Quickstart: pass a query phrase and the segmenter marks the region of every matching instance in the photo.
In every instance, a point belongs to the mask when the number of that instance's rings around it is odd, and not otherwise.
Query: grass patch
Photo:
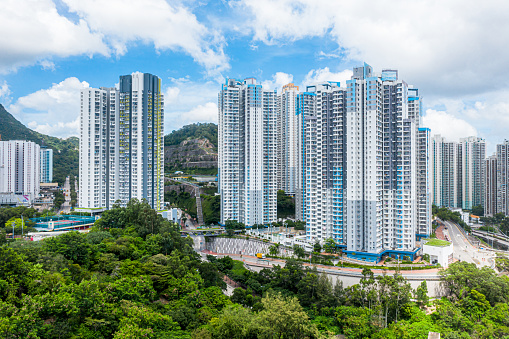
[[[432,239],[428,241],[424,244],[426,245],[438,247],[442,247],[449,246],[451,243],[447,241],[438,239]]]

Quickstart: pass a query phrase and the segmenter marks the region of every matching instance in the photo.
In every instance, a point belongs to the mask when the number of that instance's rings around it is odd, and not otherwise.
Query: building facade
[[[40,156],[40,179],[41,183],[51,183],[53,179],[53,150],[49,148],[43,147],[41,147]]]
[[[508,194],[509,174],[509,140],[505,140],[502,144],[498,144],[496,153],[497,161],[497,206],[496,213],[504,213],[506,216],[509,215],[509,198]]]
[[[435,135],[432,139],[431,144],[430,160],[431,164],[432,185],[431,190],[433,204],[443,207],[457,208],[461,202],[460,185],[458,182],[461,177],[461,172],[458,168],[460,164],[458,153],[458,143],[454,142],[449,142],[444,138],[439,135]]]
[[[0,141],[0,193],[8,193],[23,197],[23,201],[29,203],[39,196],[40,188],[40,146],[34,142],[18,140],[12,140],[8,141]]]
[[[298,130],[298,117],[296,113],[297,103],[297,98],[299,91],[299,87],[291,83],[282,87],[282,92],[278,98],[277,138],[278,140],[277,146],[278,150],[277,157],[277,180],[278,190],[284,190],[285,194],[295,196],[298,182],[298,160],[299,154],[298,141],[299,137]]]
[[[429,128],[419,128],[418,131],[417,170],[417,220],[418,220],[416,233],[418,237],[425,237],[431,234],[431,217],[432,212],[431,195],[431,172],[430,168],[431,164],[430,158],[431,150],[431,139],[430,134],[431,132]]]
[[[447,140],[439,135],[435,135],[432,139],[431,144],[431,168],[432,184],[431,191],[433,204],[441,207],[471,209],[475,206],[484,205],[486,177],[485,172],[485,140],[481,138],[475,137],[462,138],[459,142],[451,142]]]
[[[255,78],[248,78],[243,81],[230,79],[223,85],[218,98],[219,121],[218,126],[218,146],[219,150],[218,163],[218,186],[221,197],[221,222],[224,223],[229,220],[235,220],[243,223],[248,226],[259,224],[267,224],[277,220],[277,127],[278,105],[277,92],[264,90],[261,85],[257,84]]]
[[[304,121],[302,163],[304,164],[302,181],[304,194],[304,219],[306,223],[306,239],[311,242],[324,240],[330,238],[341,244],[345,242],[344,214],[345,202],[343,189],[344,185],[343,168],[345,164],[345,141],[344,137],[345,103],[346,91],[336,82],[325,82],[308,86],[306,92],[300,96],[301,100],[307,99],[308,103],[302,101],[302,110],[299,114]]]
[[[461,208],[470,210],[475,206],[484,205],[485,189],[485,163],[486,154],[485,150],[486,146],[484,139],[476,137],[461,138],[459,143],[461,154],[461,158],[460,159],[461,165],[459,169],[461,177]]]
[[[297,96],[297,111],[300,139],[298,143],[301,151],[299,178],[296,201],[297,218],[302,216],[306,223],[306,239],[311,242],[332,238],[345,249],[347,255],[374,260],[387,250],[396,253],[414,253],[417,234],[428,235],[430,231],[431,196],[429,190],[429,154],[430,144],[429,129],[418,129],[422,106],[418,92],[399,79],[396,70],[385,70],[380,73],[374,73],[371,67],[366,64],[362,67],[355,68],[351,79],[342,87],[337,82],[326,82],[307,86],[306,91]]]
[[[117,201],[124,207],[131,199],[146,200],[153,209],[162,209],[164,205],[164,107],[163,96],[161,92],[161,80],[156,76],[150,74],[136,72],[132,74],[120,77],[119,88],[86,88],[81,91],[80,148],[79,207],[87,209],[110,209]]]
[[[311,140],[311,136],[310,132],[316,122],[315,114],[316,108],[316,93],[308,92],[298,93],[297,100],[297,108],[296,112],[298,128],[298,135],[297,148],[299,152],[298,158],[297,181],[297,186],[295,200],[296,220],[306,221],[306,199],[309,193],[306,186],[307,174],[306,166],[307,166],[306,158],[307,150],[307,146]]]
[[[497,194],[498,190],[497,185],[497,158],[496,153],[485,160],[485,187],[484,210],[484,216],[494,216],[497,212]]]

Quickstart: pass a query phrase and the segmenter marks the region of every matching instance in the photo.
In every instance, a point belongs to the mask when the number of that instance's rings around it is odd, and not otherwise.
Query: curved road
[[[428,288],[428,295],[431,297],[436,297],[441,295],[440,281],[439,280],[438,269],[430,269],[428,270],[402,271],[400,272],[408,281],[412,288],[416,289],[420,285],[422,281],[426,281]],[[362,276],[362,269],[334,267],[304,263],[304,266],[316,267],[318,271],[327,274],[334,285],[338,281],[342,282],[344,287],[348,287],[359,283]],[[231,254],[222,254],[217,257],[229,256],[236,260],[243,261],[245,266],[249,269],[259,272],[264,268],[269,268],[276,265],[284,267],[286,261],[278,259],[261,259],[251,256]],[[395,271],[372,269],[375,276],[387,274],[392,275]],[[206,254],[202,252],[202,255]]]
[[[463,261],[476,264],[479,267],[487,266],[492,268],[494,265],[493,259],[495,255],[492,251],[478,249],[477,247],[473,246],[456,224],[449,221],[444,221],[445,225],[447,226],[447,230],[444,230],[444,233],[447,233],[454,246],[454,250],[453,254],[454,258]]]

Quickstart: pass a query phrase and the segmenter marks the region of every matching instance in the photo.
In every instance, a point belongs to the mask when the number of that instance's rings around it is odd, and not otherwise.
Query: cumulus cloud
[[[2,85],[1,83],[0,86],[0,98],[4,98],[8,97],[11,93],[11,92],[8,85],[6,81],[3,81]]]
[[[469,136],[477,136],[477,130],[465,120],[456,117],[443,111],[439,111],[431,109],[428,109],[422,119],[423,125],[431,129],[431,135],[439,134],[450,141],[457,141],[461,138]]]
[[[509,22],[505,15],[509,10],[509,2],[464,0],[422,2],[397,0],[392,2],[363,0],[353,1],[301,0],[284,0],[275,2],[270,0],[241,0],[231,5],[246,16],[246,21],[252,32],[255,41],[261,41],[267,44],[284,43],[310,37],[328,36],[336,42],[347,60],[360,61],[364,60],[377,68],[397,68],[406,80],[423,88],[428,95],[459,95],[489,91],[503,83],[507,86],[509,69],[505,66],[509,55]]]
[[[78,134],[80,107],[80,89],[89,87],[89,84],[74,77],[69,77],[59,83],[55,83],[49,88],[40,90],[17,99],[13,104],[9,106],[9,111],[18,117],[23,122],[37,131],[60,137],[77,136]]]
[[[343,71],[337,72],[331,72],[329,68],[327,67],[321,69],[314,69],[308,72],[303,81],[303,85],[309,85],[326,81],[340,82],[343,87],[345,86],[345,82],[350,79],[353,74],[352,70],[347,69]]]
[[[130,42],[137,41],[148,43],[153,43],[157,50],[166,50],[183,51],[190,55],[197,62],[205,67],[211,76],[219,76],[219,73],[229,68],[228,59],[223,51],[224,41],[222,35],[199,22],[194,14],[180,3],[176,2],[168,2],[164,0],[147,0],[143,1],[131,0],[111,0],[107,1],[97,0],[84,1],[78,0],[63,0],[69,7],[70,11],[75,12],[88,23],[93,30],[102,33],[118,55],[125,54]]]
[[[186,53],[206,69],[208,75],[212,77],[220,77],[220,73],[229,68],[228,58],[224,52],[225,40],[219,32],[199,22],[191,10],[179,2],[168,2],[164,0],[111,0],[107,1],[95,0],[86,1],[74,0],[63,0],[58,4],[65,7],[66,15],[62,14],[62,8],[58,8],[52,0],[8,0],[3,2],[0,14],[0,31],[7,33],[0,35],[0,45],[2,49],[0,56],[0,72],[5,73],[15,70],[20,67],[39,63],[45,69],[54,69],[54,63],[48,60],[54,57],[66,57],[80,55],[92,56],[97,54],[107,56],[114,52],[118,56],[125,54],[129,46],[139,42],[153,45],[159,51],[169,50]]]
[[[194,81],[187,77],[176,79],[170,79],[169,87],[164,90],[165,96],[165,135],[187,124],[199,122],[217,122],[218,111],[217,104],[217,96],[221,86],[217,83],[212,81],[204,82]]]
[[[4,73],[15,70],[21,66],[30,65],[50,56],[68,57],[76,55],[109,54],[108,48],[103,41],[101,33],[92,31],[86,22],[80,19],[74,22],[59,14],[54,3],[50,0],[29,1],[25,0],[8,0],[2,2],[2,9],[0,13],[0,31],[4,33],[0,35],[0,45],[2,49],[0,56],[0,72]]]
[[[266,80],[262,82],[262,87],[267,90],[276,90],[281,91],[282,86],[293,82],[293,75],[291,74],[286,73],[282,72],[278,72],[273,75],[272,76],[272,80]]]
[[[57,136],[65,138],[71,136],[78,136],[79,126],[79,118],[73,121],[64,123],[65,122],[57,122],[53,124],[46,123],[44,124],[40,124],[35,121],[32,121],[27,124],[29,128],[41,133],[53,136]]]

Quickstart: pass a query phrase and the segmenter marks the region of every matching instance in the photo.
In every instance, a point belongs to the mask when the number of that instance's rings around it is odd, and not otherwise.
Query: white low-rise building
[[[164,218],[175,223],[180,224],[182,216],[182,212],[180,209],[176,208],[173,208],[169,210],[164,210],[159,212],[163,217]]]
[[[453,263],[453,244],[449,242],[444,240],[435,239],[431,239],[423,244],[423,254],[428,254],[430,257],[430,263],[434,264],[437,263],[441,265],[442,267],[447,268],[449,264]]]

